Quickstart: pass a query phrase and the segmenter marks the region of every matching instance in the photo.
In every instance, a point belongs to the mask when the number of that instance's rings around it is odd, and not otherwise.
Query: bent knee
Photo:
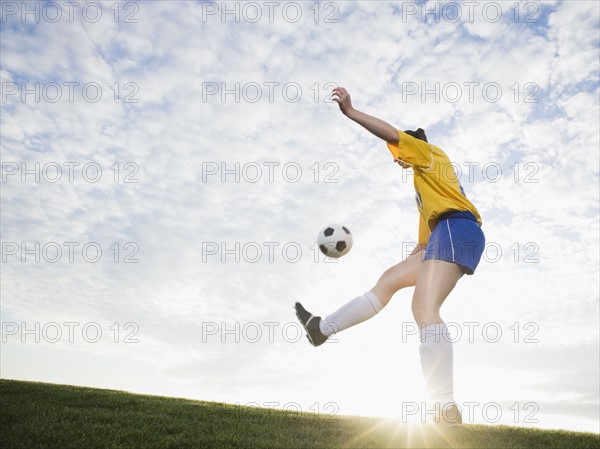
[[[435,322],[439,317],[439,307],[429,304],[423,301],[419,300],[419,298],[413,298],[411,305],[412,314],[416,323],[421,326],[427,325],[428,323]]]

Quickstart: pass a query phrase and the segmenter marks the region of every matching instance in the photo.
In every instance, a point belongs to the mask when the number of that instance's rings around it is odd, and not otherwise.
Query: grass
[[[178,448],[394,448],[405,447],[474,448],[600,448],[600,435],[565,431],[555,431],[499,426],[466,425],[449,430],[442,434],[424,425],[414,426],[374,418],[316,416],[310,413],[280,411],[210,402],[132,394],[118,391],[9,380],[0,380],[0,449],[53,448]]]

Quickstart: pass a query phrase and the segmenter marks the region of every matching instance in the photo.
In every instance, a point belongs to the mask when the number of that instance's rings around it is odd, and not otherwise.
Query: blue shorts
[[[435,227],[431,234],[425,251],[424,260],[441,260],[455,263],[459,265],[467,275],[473,274],[481,258],[485,245],[485,237],[478,223],[476,218],[472,213],[464,211],[457,211],[444,214],[439,218]]]

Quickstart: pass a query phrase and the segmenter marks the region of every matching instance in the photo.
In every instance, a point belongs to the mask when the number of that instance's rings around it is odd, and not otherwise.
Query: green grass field
[[[53,448],[242,448],[390,448],[413,447],[492,448],[600,448],[600,438],[597,434],[565,431],[549,431],[499,426],[466,425],[449,430],[442,434],[424,425],[410,426],[396,422],[370,418],[318,416],[310,413],[289,412],[208,402],[133,394],[117,391],[0,379],[1,420],[0,435],[0,449]]]

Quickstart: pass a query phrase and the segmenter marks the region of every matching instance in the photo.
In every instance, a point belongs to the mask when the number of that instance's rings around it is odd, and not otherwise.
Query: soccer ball
[[[337,224],[333,224],[328,226],[327,226],[320,231],[318,237],[318,243],[320,251],[328,257],[333,258],[340,258],[349,252],[352,246],[353,240],[352,235],[347,227]]]

